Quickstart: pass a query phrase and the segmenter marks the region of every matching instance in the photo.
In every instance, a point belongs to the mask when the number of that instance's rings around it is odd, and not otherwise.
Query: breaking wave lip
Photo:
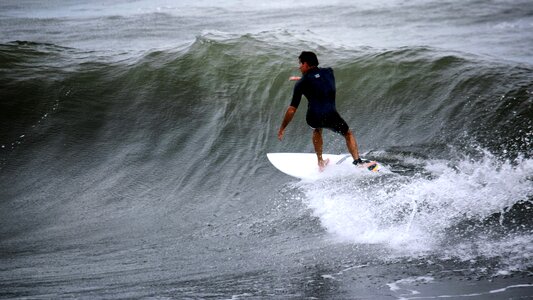
[[[527,228],[527,209],[517,215],[507,214],[512,208],[523,203],[530,203],[533,196],[533,159],[520,157],[513,161],[502,161],[485,150],[483,158],[476,160],[465,158],[453,164],[446,160],[405,157],[405,161],[421,163],[424,173],[406,176],[395,173],[376,176],[370,175],[359,175],[346,178],[331,178],[321,181],[295,183],[305,193],[301,200],[311,209],[328,233],[340,242],[362,244],[380,244],[392,250],[393,255],[417,256],[422,255],[435,255],[442,258],[455,258],[469,260],[479,257],[497,259],[510,270],[522,270],[532,266],[530,256],[533,245],[533,238]],[[511,224],[504,229],[499,228],[504,222]],[[486,221],[495,218],[499,221],[490,223]]]

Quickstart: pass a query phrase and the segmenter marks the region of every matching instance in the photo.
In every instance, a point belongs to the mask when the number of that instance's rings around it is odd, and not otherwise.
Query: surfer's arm
[[[278,139],[281,141],[283,137],[285,129],[291,121],[292,120],[297,109],[297,108],[293,106],[289,106],[286,112],[281,125],[278,132]]]

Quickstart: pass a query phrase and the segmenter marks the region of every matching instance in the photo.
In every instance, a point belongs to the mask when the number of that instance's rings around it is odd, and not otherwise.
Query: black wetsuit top
[[[327,128],[344,135],[348,132],[349,128],[345,121],[342,119],[336,110],[335,100],[336,90],[334,74],[332,68],[319,68],[318,67],[310,70],[302,76],[302,77],[296,84],[294,88],[291,106],[298,108],[303,94],[308,99],[308,108],[306,118],[307,124],[313,128]]]

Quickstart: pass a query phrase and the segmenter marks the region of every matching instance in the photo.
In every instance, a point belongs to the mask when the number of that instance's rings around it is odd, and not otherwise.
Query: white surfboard
[[[353,159],[351,155],[347,154],[336,155],[334,154],[323,154],[324,160],[329,159],[329,163],[321,173],[318,167],[316,154],[312,153],[266,153],[269,160],[277,169],[286,174],[294,177],[306,180],[314,180],[324,178],[349,175],[359,173],[369,173],[368,169],[365,167],[358,167],[353,165]],[[372,170],[376,172],[382,167],[377,162],[377,167]]]

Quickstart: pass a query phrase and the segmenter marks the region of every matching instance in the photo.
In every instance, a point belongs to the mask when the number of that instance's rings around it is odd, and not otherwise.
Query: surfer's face
[[[300,60],[300,64],[299,68],[302,74],[305,74],[310,68],[307,62],[302,63]]]

